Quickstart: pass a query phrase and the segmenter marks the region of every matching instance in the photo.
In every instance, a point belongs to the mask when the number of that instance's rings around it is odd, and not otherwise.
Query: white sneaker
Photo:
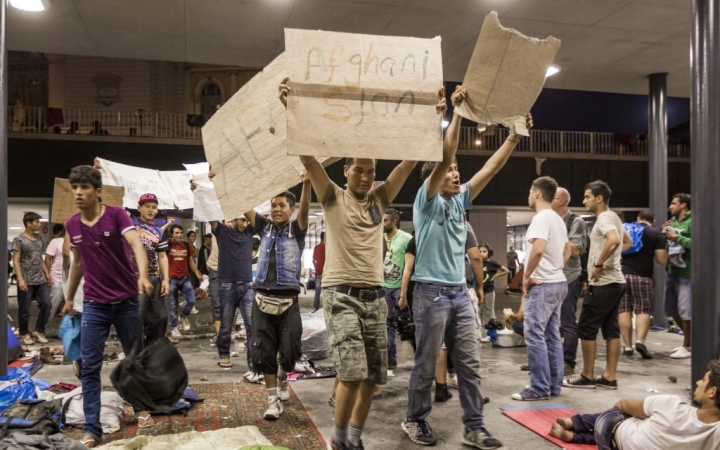
[[[197,315],[195,314],[199,314],[199,310],[197,310],[195,306],[194,306],[191,311],[190,314]]]
[[[691,358],[691,351],[685,347],[681,347],[676,351],[670,355],[670,358],[675,359],[686,359]]]
[[[31,334],[29,333],[21,337],[21,344],[26,345],[31,345],[35,344],[35,342]]]
[[[264,415],[265,420],[273,421],[279,419],[280,415],[285,411],[283,407],[282,402],[277,396],[275,396],[269,399],[269,406]]]
[[[490,337],[486,336],[482,338],[481,337],[481,342],[484,343],[490,343],[491,341]]]
[[[181,317],[180,320],[182,327],[184,331],[188,331],[191,329],[191,325],[187,317]]]
[[[251,372],[247,372],[244,377],[248,382],[258,384],[262,384],[264,381],[264,375],[260,373]]]
[[[44,333],[32,332],[33,337],[35,338],[37,343],[45,344],[49,342]]]
[[[283,402],[287,402],[290,398],[290,394],[289,390],[288,381],[287,380],[283,381],[279,380],[277,382],[277,386],[278,398]]]
[[[182,335],[177,327],[171,329],[171,337],[176,338],[182,337]]]
[[[446,385],[447,383],[448,388],[458,389],[458,385],[457,376],[455,377],[447,377],[446,380]]]
[[[183,310],[185,308],[186,302],[187,301],[183,300],[182,301],[178,303],[178,308],[179,310]]]
[[[387,377],[395,377],[395,375],[393,371],[393,370],[388,369],[387,372]]]

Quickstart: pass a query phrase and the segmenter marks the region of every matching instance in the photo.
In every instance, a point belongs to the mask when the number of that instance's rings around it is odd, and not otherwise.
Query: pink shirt
[[[62,284],[62,274],[63,258],[62,251],[64,238],[60,237],[61,238],[55,238],[51,240],[46,250],[46,255],[53,257],[50,272],[51,279],[53,284]]]

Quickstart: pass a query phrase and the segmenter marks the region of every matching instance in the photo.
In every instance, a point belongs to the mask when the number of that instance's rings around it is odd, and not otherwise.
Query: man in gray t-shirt
[[[48,286],[51,278],[43,261],[45,245],[41,238],[36,234],[40,228],[40,220],[41,216],[33,212],[29,212],[24,215],[23,222],[25,226],[24,232],[13,240],[12,246],[14,266],[16,270],[18,285],[18,303],[19,307],[18,320],[22,344],[31,345],[37,341],[44,344],[48,342],[45,336],[45,327],[49,320],[51,305]],[[34,332],[30,334],[29,329],[30,303],[35,296],[40,306],[40,311]]]

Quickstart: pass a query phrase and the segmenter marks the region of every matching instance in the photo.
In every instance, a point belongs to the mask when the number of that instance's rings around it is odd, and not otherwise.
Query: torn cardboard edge
[[[543,39],[527,36],[513,28],[506,28],[500,23],[497,12],[492,11],[484,20],[475,48],[464,79],[463,85],[471,96],[471,90],[488,95],[477,95],[485,100],[482,106],[475,106],[471,107],[472,101],[465,101],[455,110],[459,116],[478,122],[478,129],[482,131],[490,125],[501,124],[510,128],[518,135],[529,136],[525,121],[525,115],[529,112],[544,84],[547,66],[551,65],[560,45],[560,40],[552,36]],[[496,81],[506,62],[506,53],[514,38],[519,38],[533,45],[542,46],[535,50],[547,50],[552,51],[552,59],[542,55],[539,59],[545,58],[549,61],[542,69],[542,74],[539,69],[536,73],[529,74],[525,77],[535,79],[531,84],[540,85],[537,89],[524,94],[528,96],[533,95],[532,101],[522,102],[530,104],[527,111],[522,111],[515,115],[494,118],[488,110],[488,104],[496,92]],[[492,82],[489,88],[484,90],[472,85],[476,82],[485,82],[488,80],[482,80],[482,71],[488,67],[484,60],[488,59],[487,55],[491,50],[487,41],[491,41],[493,37],[497,38],[498,33],[505,36],[505,44],[499,64],[493,67],[495,70]],[[502,92],[501,94],[508,96],[513,94]],[[536,80],[542,75],[541,81]]]

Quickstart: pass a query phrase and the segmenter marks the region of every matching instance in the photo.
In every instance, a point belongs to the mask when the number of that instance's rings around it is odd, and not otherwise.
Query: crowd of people
[[[543,401],[560,395],[562,388],[617,389],[617,365],[621,354],[653,358],[645,343],[654,301],[652,274],[654,262],[668,265],[666,312],[684,332],[684,343],[672,355],[673,359],[691,356],[690,195],[676,194],[669,209],[674,218],[663,225],[663,232],[653,229],[654,215],[645,210],[629,228],[610,208],[611,188],[601,180],[586,184],[582,204],[596,219],[590,232],[584,220],[569,210],[570,193],[549,176],[540,177],[529,183],[528,206],[536,212],[526,234],[527,252],[523,262],[511,247],[507,267],[493,260],[493,249],[474,234],[466,216],[474,200],[506,163],[522,136],[514,133],[467,183],[461,183],[456,157],[461,118],[454,114],[443,141],[442,161],[422,164],[422,185],[413,201],[413,235],[400,229],[400,212],[390,207],[418,162],[402,161],[379,187],[375,187],[376,161],[370,158],[345,159],[346,189],[333,182],[315,156],[299,157],[305,169],[299,201],[290,191],[272,197],[269,217],[252,210],[225,221],[213,221],[199,251],[181,225],[168,223],[169,240],[154,223],[159,201],[152,192],[138,200],[139,217],[131,217],[124,209],[103,204],[101,173],[90,165],[72,168],[69,179],[79,213],[60,225],[47,249],[36,235],[40,217],[31,212],[24,217],[25,231],[13,241],[13,256],[17,270],[20,332],[23,343],[46,342],[45,327],[64,299],[63,314],[82,315],[81,371],[86,419],[83,442],[88,448],[100,443],[100,373],[105,342],[113,325],[126,355],[141,335],[143,345],[161,338],[179,339],[190,326],[188,318],[194,309],[199,281],[208,276],[219,368],[231,369],[231,334],[239,309],[247,344],[247,381],[264,380],[268,396],[267,420],[279,419],[290,396],[287,378],[302,354],[299,294],[311,196],[313,189],[324,212],[325,231],[312,256],[316,268],[314,311],[322,309],[337,377],[330,403],[334,408],[333,450],[364,449],[362,435],[375,395],[397,366],[398,313],[409,308],[414,318],[414,358],[401,430],[417,445],[436,445],[437,439],[428,420],[433,406],[432,386],[435,381],[435,401],[448,401],[450,384],[457,385],[462,410],[463,444],[480,449],[500,448],[503,443],[485,427],[483,407],[490,400],[481,391],[480,346],[490,340],[482,326],[495,319],[495,280],[522,270],[522,298],[518,311],[508,318],[512,329],[526,337],[530,383],[511,396],[516,401]],[[559,418],[549,434],[568,442],[595,443],[601,448],[635,448],[640,435],[654,441],[652,448],[671,449],[678,442],[695,449],[720,447],[720,362],[714,360],[693,394],[700,409],[675,396],[654,396],[642,401],[623,401],[602,414]],[[607,362],[602,372],[595,375],[598,330],[606,342]],[[29,306],[34,297],[42,307],[33,333],[29,329]],[[466,90],[459,86],[450,97],[455,108],[466,99]],[[279,85],[279,99],[285,104],[290,89],[287,78]],[[138,411],[139,427],[152,425],[150,411]],[[582,372],[575,374],[578,340],[583,360]],[[444,115],[447,105],[441,90],[436,107]],[[632,314],[636,314],[637,338],[632,342]],[[583,296],[581,317],[576,321],[577,301]],[[534,127],[530,114],[524,126]]]

